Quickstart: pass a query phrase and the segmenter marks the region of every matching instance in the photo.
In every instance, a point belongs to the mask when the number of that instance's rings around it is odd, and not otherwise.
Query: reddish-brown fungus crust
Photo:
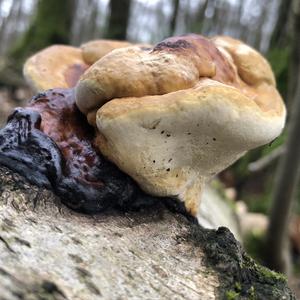
[[[64,159],[65,163],[63,170],[63,174],[71,174],[79,180],[101,187],[103,183],[95,177],[93,168],[99,164],[99,157],[93,147],[92,144],[94,136],[94,131],[93,127],[89,126],[85,120],[85,118],[78,110],[74,103],[74,99],[73,90],[51,90],[34,98],[30,103],[29,108],[41,114],[41,121],[40,130],[52,139],[56,144],[60,150]]]
[[[79,112],[74,103],[73,90],[65,89],[54,89],[38,95],[32,99],[28,107],[24,109],[17,108],[9,118],[7,124],[0,132],[0,163],[23,175],[32,183],[52,189],[59,195],[64,203],[74,209],[91,213],[95,213],[109,207],[121,206],[127,203],[133,203],[139,193],[139,189],[131,179],[120,171],[112,164],[104,159],[93,146],[94,129],[88,125],[83,115]]]
[[[94,128],[90,126],[75,105],[73,89],[54,89],[39,94],[32,99],[26,108],[18,108],[11,114],[5,127],[0,130],[0,163],[25,177],[31,183],[51,189],[59,196],[64,204],[76,210],[88,213],[96,213],[109,208],[115,208],[125,210],[164,204],[171,209],[185,213],[184,205],[171,198],[157,198],[143,193],[134,181],[101,155],[93,144],[95,134]]]

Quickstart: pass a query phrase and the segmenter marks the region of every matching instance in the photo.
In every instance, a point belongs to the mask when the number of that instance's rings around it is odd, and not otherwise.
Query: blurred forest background
[[[69,44],[77,46],[92,39],[108,38],[136,42],[156,43],[166,37],[191,32],[207,35],[228,35],[242,40],[257,49],[270,61],[276,77],[278,88],[287,105],[289,114],[287,128],[282,135],[271,144],[251,152],[219,176],[220,190],[241,216],[248,211],[248,228],[244,236],[244,245],[255,258],[273,268],[293,275],[291,282],[295,289],[300,289],[300,244],[300,191],[298,187],[298,144],[297,133],[300,129],[297,123],[300,98],[300,93],[297,89],[300,84],[299,73],[300,65],[300,0],[122,0],[0,0],[0,124],[4,124],[6,117],[13,107],[22,105],[32,95],[22,77],[22,66],[26,58],[35,52],[51,44]],[[282,165],[277,166],[280,160]]]

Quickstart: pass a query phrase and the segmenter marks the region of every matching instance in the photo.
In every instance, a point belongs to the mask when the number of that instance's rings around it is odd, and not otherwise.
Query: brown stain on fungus
[[[69,67],[64,73],[65,80],[68,86],[70,87],[74,87],[77,83],[81,75],[87,70],[89,66],[84,64],[74,64],[70,66]]]
[[[163,51],[168,52],[176,52],[177,55],[181,55],[186,57],[190,57],[191,59],[199,69],[200,73],[200,77],[207,77],[224,83],[236,85],[236,73],[233,67],[224,56],[218,49],[213,41],[202,36],[195,34],[189,34],[184,36],[172,37],[168,38],[163,41],[159,43],[153,48],[152,52],[159,52]]]

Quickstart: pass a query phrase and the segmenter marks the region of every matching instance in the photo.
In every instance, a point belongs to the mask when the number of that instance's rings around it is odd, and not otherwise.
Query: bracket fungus
[[[54,45],[44,49],[32,56],[25,62],[23,70],[25,78],[35,91],[44,91],[53,88],[71,88],[75,86],[80,77],[92,64],[113,50],[119,48],[127,47],[132,45],[131,43],[123,41],[103,40],[93,40],[80,46],[80,48],[63,45]],[[148,47],[150,45],[142,44],[139,46]]]
[[[192,34],[167,39],[153,47],[146,45],[132,45],[128,43],[101,40],[87,43],[80,48],[65,46],[53,46],[38,53],[27,61],[24,68],[25,77],[36,91],[52,89],[35,97],[25,109],[17,109],[9,119],[7,126],[0,131],[0,162],[28,177],[37,184],[41,183],[53,188],[66,204],[76,209],[91,212],[97,212],[109,207],[135,206],[156,201],[157,197],[164,197],[165,203],[174,203],[178,200],[192,216],[196,216],[203,187],[209,179],[241,157],[246,151],[269,142],[279,135],[285,123],[285,106],[276,89],[275,80],[269,64],[258,52],[239,41],[225,37],[205,38],[199,35]],[[32,176],[25,170],[34,169]]]
[[[88,64],[84,61],[81,49],[70,46],[58,45],[53,45],[35,54],[26,61],[23,68],[23,72],[26,79],[34,91],[38,91],[41,92],[53,88],[66,88],[75,86],[82,73],[88,68]]]
[[[284,126],[286,113],[284,104],[276,89],[274,76],[268,63],[258,52],[239,41],[225,37],[206,38],[193,34],[184,36],[169,38],[158,44],[154,48],[130,47],[115,50],[93,64],[81,77],[76,87],[76,102],[80,110],[87,116],[89,123],[97,128],[96,144],[102,154],[134,179],[145,192],[156,196],[176,198],[184,202],[188,212],[196,216],[204,184],[213,176],[227,167],[249,150],[272,141],[280,134]]]
[[[90,51],[88,46],[83,50],[74,47],[57,45],[44,49],[27,60],[24,67],[24,75],[34,91],[40,92],[31,99],[25,108],[16,108],[8,118],[6,126],[0,130],[0,163],[25,177],[31,183],[51,189],[59,196],[62,202],[73,209],[88,213],[96,213],[105,209],[114,207],[129,209],[156,203],[158,199],[144,194],[133,180],[127,175],[122,172],[112,163],[106,160],[94,145],[95,130],[87,122],[84,116],[76,107],[73,87],[81,74],[89,67],[83,56],[83,51]],[[101,46],[102,41],[97,41],[97,43]],[[171,201],[168,205],[174,205]]]

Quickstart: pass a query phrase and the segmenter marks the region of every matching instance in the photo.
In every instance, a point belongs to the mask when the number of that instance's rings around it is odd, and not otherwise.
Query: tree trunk
[[[288,77],[289,81],[288,86],[288,99],[290,99],[289,104],[290,102],[292,106],[293,104],[292,100],[295,100],[294,95],[296,94],[296,90],[298,86],[299,82],[298,76],[300,67],[300,47],[299,43],[300,35],[300,1],[298,0],[294,0],[292,12],[293,15],[292,20],[293,30],[291,35],[291,39],[290,43],[292,47],[292,49],[290,57],[289,72]]]
[[[107,31],[105,36],[109,39],[124,40],[126,40],[128,23],[129,23],[130,10],[131,0],[110,0],[109,6],[110,10],[110,14],[109,15]]]
[[[299,181],[300,154],[300,141],[299,137],[300,127],[300,50],[299,42],[300,34],[300,1],[297,0],[295,7],[294,26],[294,44],[293,55],[294,57],[296,85],[297,89],[293,97],[293,106],[290,124],[288,130],[288,136],[285,155],[283,156],[278,169],[277,180],[275,183],[275,188],[272,208],[270,216],[270,223],[267,235],[266,250],[266,257],[268,266],[275,270],[287,273],[289,272],[289,260],[288,237],[288,228],[290,213],[292,208],[295,191]]]
[[[291,36],[290,37],[289,31],[291,16],[292,8],[291,10],[292,2],[294,0],[281,0],[280,5],[278,11],[278,15],[276,23],[272,34],[271,39],[270,47],[281,47],[279,48],[285,47]]]
[[[172,7],[173,9],[170,21],[170,25],[169,36],[170,36],[174,35],[176,27],[176,24],[178,12],[180,3],[179,0],[172,0]]]
[[[207,9],[210,4],[208,0],[203,1],[205,2],[200,2],[197,8],[197,10],[193,19],[192,20],[188,20],[191,18],[188,14],[187,17],[187,22],[189,25],[187,26],[190,31],[191,29],[191,32],[194,32],[203,34],[203,27],[206,21],[207,21],[205,17],[205,13]]]
[[[37,10],[31,24],[28,29],[17,43],[12,48],[8,53],[7,63],[5,65],[0,71],[0,82],[9,85],[19,85],[22,81],[22,67],[26,58],[27,58],[32,54],[52,44],[68,44],[70,36],[72,23],[74,0],[68,0],[62,1],[60,0],[39,0],[37,3]]]
[[[277,20],[275,24],[273,32],[271,36],[269,51],[269,57],[271,61],[276,76],[277,82],[277,87],[284,98],[289,111],[290,111],[292,102],[295,92],[295,78],[294,78],[296,71],[293,66],[294,62],[291,54],[293,46],[293,42],[298,40],[293,35],[294,31],[292,22],[293,18],[292,4],[293,0],[281,0],[278,12]],[[278,66],[282,66],[279,69]]]
[[[37,4],[37,10],[30,27],[12,52],[13,57],[18,58],[22,55],[22,58],[26,57],[52,44],[68,44],[70,39],[70,32],[72,23],[73,11],[73,1],[71,0],[62,1],[58,0],[39,0]]]
[[[11,35],[15,35],[16,31],[15,29],[18,21],[19,10],[22,9],[22,1],[20,0],[13,0],[10,10],[7,17],[3,18],[3,20],[0,27],[0,38],[1,42],[0,49],[0,53],[4,54],[8,43],[11,41]],[[14,30],[7,30],[11,28],[9,27],[13,27]]]
[[[127,213],[115,211],[93,216],[88,216],[73,212],[62,206],[52,192],[31,185],[18,175],[0,166],[0,300],[35,299],[210,299],[234,299],[233,296],[243,299],[295,299],[282,276],[257,265],[245,254],[228,229],[206,230],[179,214],[170,212],[163,206],[154,209]]]

